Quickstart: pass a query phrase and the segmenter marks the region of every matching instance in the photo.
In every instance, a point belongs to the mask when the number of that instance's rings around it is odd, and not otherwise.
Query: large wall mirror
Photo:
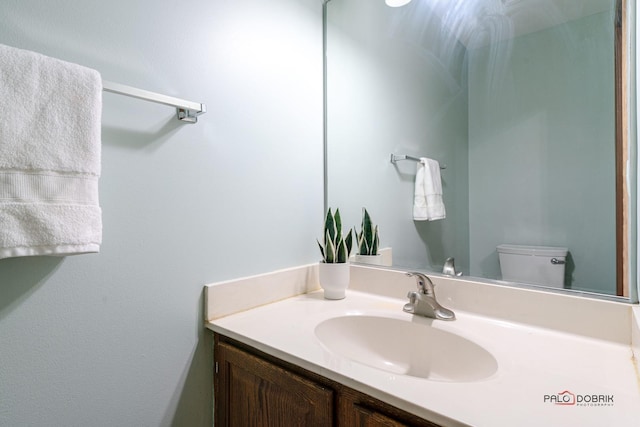
[[[629,78],[635,71],[634,2],[623,0],[413,0],[399,7],[391,7],[383,0],[330,0],[325,3],[326,113],[326,186],[328,206],[341,209],[343,223],[359,227],[363,206],[380,229],[380,246],[392,248],[393,267],[441,272],[446,259],[454,256],[456,269],[467,276],[504,282],[497,246],[502,245],[567,248],[562,284],[552,286],[576,292],[629,297],[631,283],[635,287],[636,183],[635,120],[626,120],[635,110],[635,79]],[[446,219],[419,222],[412,217],[418,163],[409,159],[390,163],[390,155],[437,159],[442,169],[440,175]]]

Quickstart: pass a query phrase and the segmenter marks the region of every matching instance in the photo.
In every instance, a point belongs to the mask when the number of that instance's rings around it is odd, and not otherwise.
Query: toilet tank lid
[[[569,248],[561,247],[539,246],[511,245],[513,244],[502,244],[497,246],[497,250],[499,253],[516,254],[534,256],[566,257]]]

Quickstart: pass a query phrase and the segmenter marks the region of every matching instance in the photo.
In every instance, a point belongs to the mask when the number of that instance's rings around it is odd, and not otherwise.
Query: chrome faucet
[[[452,257],[448,257],[445,261],[442,273],[448,276],[458,277],[462,276],[462,272],[456,272],[454,258]]]
[[[442,320],[455,320],[455,314],[450,310],[440,305],[435,298],[434,284],[425,274],[417,272],[407,272],[407,276],[415,277],[418,291],[411,291],[406,295],[409,299],[409,303],[405,304],[403,308],[404,311],[416,315]]]

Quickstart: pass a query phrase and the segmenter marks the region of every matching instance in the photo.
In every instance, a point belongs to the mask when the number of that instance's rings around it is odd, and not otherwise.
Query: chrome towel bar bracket
[[[394,164],[398,161],[406,160],[417,161],[415,162],[420,162],[420,158],[415,157],[407,155],[398,155],[391,153],[390,158],[390,162]],[[441,164],[440,167],[441,170],[446,169],[446,165]]]
[[[104,91],[127,96],[152,102],[175,107],[178,119],[187,123],[196,123],[198,116],[206,112],[206,105],[199,103],[185,100],[133,87],[117,83],[107,81],[103,81],[103,89]]]

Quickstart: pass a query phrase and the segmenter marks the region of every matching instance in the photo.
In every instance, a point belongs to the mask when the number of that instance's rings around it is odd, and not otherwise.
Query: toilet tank
[[[528,246],[505,244],[500,244],[497,248],[502,276],[502,280],[509,281],[537,284],[560,288],[564,288],[565,266],[568,249],[563,247],[533,246]]]

